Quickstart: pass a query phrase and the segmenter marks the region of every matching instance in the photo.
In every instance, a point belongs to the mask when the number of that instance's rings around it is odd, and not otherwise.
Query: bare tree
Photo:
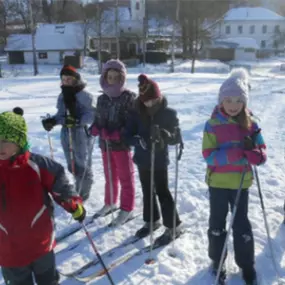
[[[34,23],[33,15],[33,11],[32,0],[29,0],[29,5],[30,23],[30,27],[32,38],[32,43],[33,57],[34,75],[34,76],[38,75],[38,66],[37,62],[36,45],[35,41],[36,31],[36,27]]]
[[[97,49],[98,55],[98,74],[101,74],[102,72],[102,58],[101,54],[102,46],[102,24],[101,26],[102,20],[101,22],[102,14],[102,9],[99,2],[97,2],[97,12],[96,16],[97,22],[96,20],[97,26],[96,24],[97,29],[98,43]]]
[[[115,25],[116,41],[116,54],[118,60],[120,57],[120,37],[119,20],[119,2],[120,1],[116,0],[115,5]]]
[[[42,11],[41,1],[35,0],[10,0],[11,5],[10,8],[11,13],[15,19],[19,19],[22,23],[24,26],[24,32],[29,33],[31,33],[31,29],[30,22],[31,18],[30,13],[30,4],[32,8],[32,15],[33,21],[35,24],[41,19]]]
[[[80,13],[82,5],[81,6],[81,1],[71,0],[54,0],[52,8],[52,12],[55,16],[55,21],[58,23],[69,22],[74,21],[78,21],[82,20],[82,13]]]
[[[176,35],[178,27],[179,16],[180,6],[180,0],[177,0],[176,3],[176,13],[175,22],[173,22],[172,27],[172,45],[171,62],[171,72],[174,72],[175,70],[175,55],[176,39]]]
[[[1,46],[1,42],[5,45],[9,34],[8,27],[8,22],[9,16],[10,4],[9,0],[2,0],[0,3],[0,44]]]
[[[149,17],[148,19],[149,11],[149,6],[150,1],[146,1],[145,8],[145,14],[143,20],[143,50],[142,48],[143,56],[143,65],[145,68],[146,62],[147,44],[148,34],[148,25]]]
[[[84,56],[88,55],[87,54],[87,50],[89,46],[89,32],[94,28],[96,24],[96,20],[97,10],[98,8],[96,4],[90,3],[91,4],[83,5],[82,3],[81,8],[81,13],[80,18],[82,18],[82,20],[80,21],[82,24],[82,30],[84,37]]]

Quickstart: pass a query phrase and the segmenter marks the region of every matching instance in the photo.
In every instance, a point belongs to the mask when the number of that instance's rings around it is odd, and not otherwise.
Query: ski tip
[[[155,259],[151,258],[149,258],[145,260],[145,264],[150,265],[150,264],[154,264],[155,263]]]

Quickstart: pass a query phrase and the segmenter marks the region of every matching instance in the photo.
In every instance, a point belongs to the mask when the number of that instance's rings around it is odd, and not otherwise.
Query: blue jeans
[[[209,244],[209,256],[216,264],[220,262],[220,260],[227,232],[226,231],[226,219],[228,212],[230,206],[232,212],[238,190],[217,188],[210,187],[209,191],[210,193],[210,214],[208,234]],[[254,240],[251,225],[247,215],[248,213],[248,190],[243,188],[240,198],[233,225],[233,235],[235,258],[236,264],[242,269],[251,269],[254,265]]]

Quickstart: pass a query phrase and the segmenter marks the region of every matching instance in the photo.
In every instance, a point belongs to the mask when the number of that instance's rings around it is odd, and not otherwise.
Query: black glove
[[[77,122],[76,118],[72,117],[74,116],[69,115],[67,117],[66,115],[65,121],[65,125],[67,128],[71,128],[75,126],[76,126]]]
[[[256,138],[259,133],[260,133],[261,129],[256,130],[251,136],[245,136],[244,139],[243,144],[244,150],[249,150],[247,151],[253,150],[256,146]]]
[[[147,145],[144,139],[139,136],[136,137],[137,141],[137,144],[144,150],[148,149],[147,148]]]
[[[246,136],[245,138],[244,136],[243,147],[244,145],[244,150],[248,150],[249,151],[255,148],[255,143],[251,137],[252,136]]]
[[[160,134],[161,138],[165,141],[167,141],[171,140],[172,136],[172,134],[168,131],[167,130],[162,128],[161,130],[160,128]]]
[[[162,138],[161,135],[160,129],[158,125],[153,125],[151,128],[150,136],[151,142],[160,143]]]
[[[56,122],[55,118],[47,118],[42,120],[42,124],[44,129],[49,132],[50,131],[51,131],[56,124]]]

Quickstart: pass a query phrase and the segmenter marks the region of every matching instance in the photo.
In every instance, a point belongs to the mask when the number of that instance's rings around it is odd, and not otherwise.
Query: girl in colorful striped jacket
[[[254,285],[256,281],[256,272],[254,266],[254,243],[251,225],[247,215],[248,213],[248,188],[252,185],[253,179],[253,174],[251,165],[259,165],[265,162],[266,158],[265,151],[266,147],[258,125],[253,119],[251,114],[247,108],[247,103],[250,89],[248,73],[243,68],[232,72],[222,85],[219,91],[218,105],[216,106],[210,119],[206,122],[203,137],[203,155],[207,165],[206,182],[209,186],[210,200],[210,214],[208,234],[209,244],[209,256],[213,263],[213,274],[217,273],[218,268],[226,236],[226,219],[229,204],[232,210],[236,197],[241,184],[242,190],[236,214],[233,225],[233,233],[235,257],[235,261],[242,271],[243,278],[247,285]],[[226,274],[224,266],[220,275],[225,277]],[[245,173],[243,181],[242,180],[244,171]]]

